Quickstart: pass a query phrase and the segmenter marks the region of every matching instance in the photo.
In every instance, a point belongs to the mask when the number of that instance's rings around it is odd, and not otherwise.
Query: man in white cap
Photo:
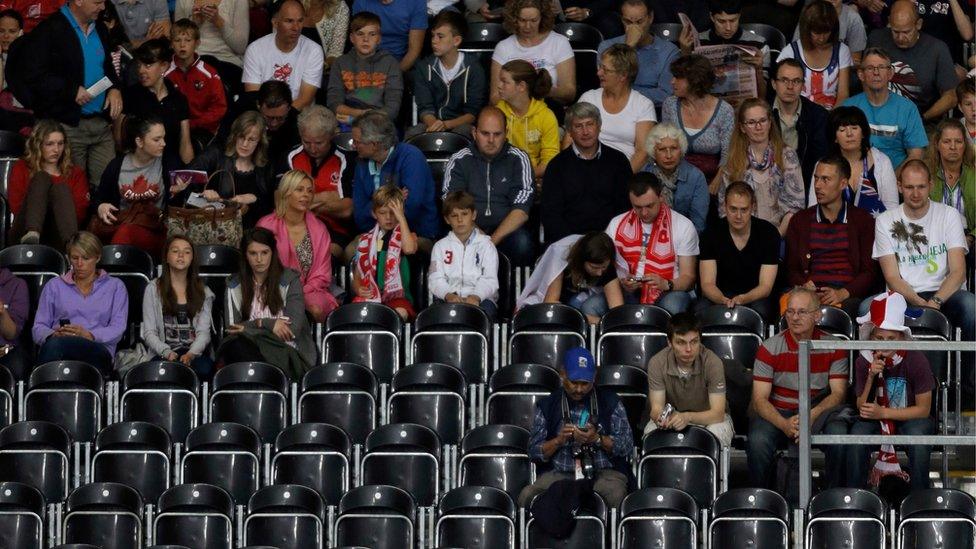
[[[851,429],[850,434],[921,435],[934,434],[936,426],[930,412],[935,381],[926,357],[920,351],[862,350],[855,363],[855,393],[857,397],[858,419]],[[877,486],[882,477],[892,474],[909,481],[912,491],[929,487],[930,446],[919,445],[906,447],[909,463],[908,474],[901,469],[893,445],[881,445],[873,467],[869,471],[871,453],[876,448],[866,445],[848,446],[848,487]],[[903,295],[893,292],[877,295],[872,301],[869,313],[857,319],[860,326],[858,339],[880,341],[903,341],[911,339],[911,330],[904,325],[907,304]]]

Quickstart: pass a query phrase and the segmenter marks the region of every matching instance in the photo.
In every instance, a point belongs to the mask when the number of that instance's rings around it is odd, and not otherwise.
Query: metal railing
[[[956,354],[956,365],[960,364],[960,356],[963,351],[976,352],[976,342],[966,341],[943,342],[939,341],[855,341],[833,340],[805,340],[799,342],[798,386],[799,412],[799,509],[806,509],[811,495],[812,483],[811,449],[813,445],[879,445],[883,444],[906,445],[976,446],[976,438],[971,435],[871,435],[850,434],[842,435],[813,435],[810,431],[810,379],[811,351],[830,350],[869,350],[948,351]]]

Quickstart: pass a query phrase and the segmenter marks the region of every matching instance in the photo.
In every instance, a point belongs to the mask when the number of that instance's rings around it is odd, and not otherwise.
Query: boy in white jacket
[[[452,191],[443,200],[442,213],[451,230],[448,235],[434,244],[431,256],[428,284],[434,299],[451,303],[466,303],[481,307],[493,321],[497,313],[498,283],[498,260],[497,251],[489,236],[480,231],[475,224],[477,214],[474,199],[469,193],[462,191]]]

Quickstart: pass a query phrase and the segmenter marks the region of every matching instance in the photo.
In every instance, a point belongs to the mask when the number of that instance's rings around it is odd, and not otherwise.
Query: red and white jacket
[[[202,129],[212,133],[216,133],[219,125],[227,110],[227,102],[223,85],[219,75],[215,69],[201,60],[200,56],[184,71],[179,67],[174,59],[164,76],[186,97],[191,115],[190,122],[191,129]]]

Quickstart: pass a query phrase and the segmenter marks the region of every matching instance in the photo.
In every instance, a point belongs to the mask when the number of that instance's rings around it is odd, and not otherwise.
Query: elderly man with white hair
[[[662,199],[670,208],[690,219],[699,233],[704,232],[709,200],[708,185],[703,173],[684,158],[688,148],[687,138],[682,130],[670,123],[661,123],[651,129],[645,142],[645,147],[649,161],[640,171],[653,173],[663,183]]]

